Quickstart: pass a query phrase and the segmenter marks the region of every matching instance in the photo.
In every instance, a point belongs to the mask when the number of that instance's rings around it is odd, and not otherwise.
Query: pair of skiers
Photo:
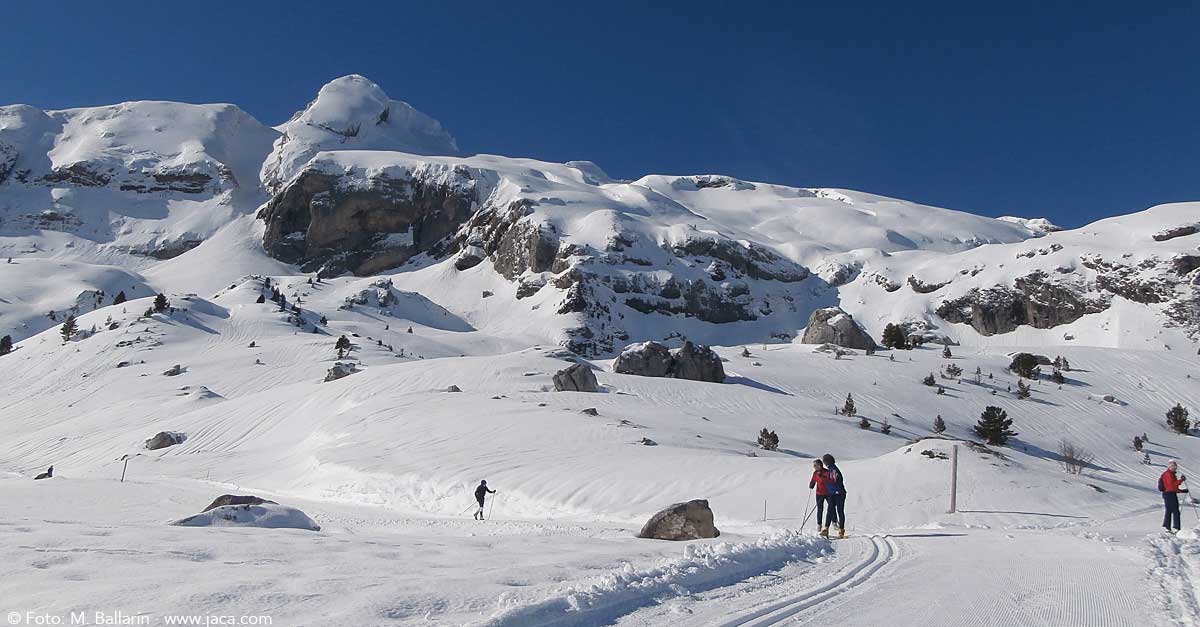
[[[486,494],[491,493],[496,493],[496,491],[488,488],[486,480],[481,480],[481,482],[475,491],[475,497],[478,504],[478,508],[473,516],[477,520],[484,520],[484,507]]]
[[[1160,477],[1158,483],[1158,488],[1162,495],[1164,503],[1164,512],[1163,527],[1169,532],[1177,532],[1181,529],[1179,494],[1189,492],[1185,484],[1186,476],[1181,474],[1177,474],[1178,468],[1176,460],[1168,460],[1167,468]]]
[[[828,538],[830,525],[836,523],[839,538],[846,538],[844,509],[846,493],[843,475],[837,466],[835,458],[830,454],[826,454],[813,462],[814,470],[809,485],[810,489],[815,489],[816,499],[817,522],[821,526],[820,535]],[[826,516],[822,522],[822,513]]]

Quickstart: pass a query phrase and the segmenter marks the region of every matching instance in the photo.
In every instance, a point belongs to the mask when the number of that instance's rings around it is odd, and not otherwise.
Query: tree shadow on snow
[[[1066,459],[1057,452],[1050,451],[1030,443],[1019,441],[1019,446],[1023,452],[1032,456],[1053,461],[1062,464]],[[1100,465],[1093,462],[1089,462],[1084,467],[1085,470],[1101,471],[1106,472],[1113,472],[1112,468]]]

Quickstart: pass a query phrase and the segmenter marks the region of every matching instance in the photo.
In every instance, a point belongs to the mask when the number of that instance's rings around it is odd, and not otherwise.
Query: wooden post
[[[958,453],[959,447],[957,444],[952,446],[951,467],[951,479],[950,502],[949,513],[956,513],[957,473],[958,463]]]
[[[121,479],[120,482],[123,482],[125,477],[129,458],[125,455]]]

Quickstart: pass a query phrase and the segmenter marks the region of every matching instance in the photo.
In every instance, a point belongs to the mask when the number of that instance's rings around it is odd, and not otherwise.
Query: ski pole
[[[498,494],[492,498],[492,499],[488,504],[488,513],[487,518],[490,519],[496,499],[498,498]]]
[[[806,512],[804,518],[802,522],[801,529],[806,525],[808,520],[812,513],[816,511],[815,503],[812,503],[813,488],[810,488],[809,496],[808,497],[809,503],[812,507],[811,512],[808,506],[806,506]],[[819,520],[818,525],[819,527]]]

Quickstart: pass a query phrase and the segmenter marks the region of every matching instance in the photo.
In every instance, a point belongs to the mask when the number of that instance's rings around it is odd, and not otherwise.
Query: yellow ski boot
[[[846,538],[846,532],[844,528],[839,527],[838,530],[838,539],[842,539]]]
[[[820,529],[819,535],[822,537],[828,538],[829,536],[829,526],[825,526]]]

